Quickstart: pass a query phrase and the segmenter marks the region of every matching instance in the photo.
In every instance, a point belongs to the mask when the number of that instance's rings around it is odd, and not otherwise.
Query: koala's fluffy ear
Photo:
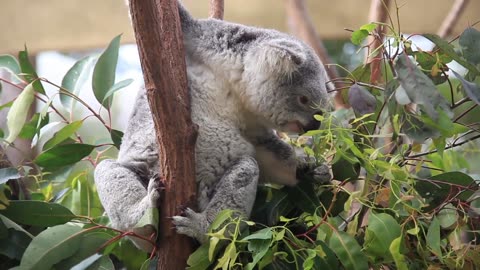
[[[285,39],[276,39],[274,40],[270,40],[265,43],[261,44],[259,50],[252,60],[256,67],[258,72],[269,74],[279,74],[288,76],[295,72],[306,60],[307,56],[303,47],[298,41]]]

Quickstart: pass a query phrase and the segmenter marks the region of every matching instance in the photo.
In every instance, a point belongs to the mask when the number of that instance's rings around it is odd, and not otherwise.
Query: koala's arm
[[[133,231],[146,237],[150,236],[154,231],[153,227],[147,226],[143,228],[134,228],[147,209],[157,207],[162,188],[158,176],[158,157],[155,140],[153,124],[146,98],[145,90],[141,89],[139,93],[121,145],[118,160],[104,160],[95,167],[94,178],[98,193],[103,206],[114,228],[127,231]],[[132,237],[135,244],[146,251],[151,250],[149,244]]]

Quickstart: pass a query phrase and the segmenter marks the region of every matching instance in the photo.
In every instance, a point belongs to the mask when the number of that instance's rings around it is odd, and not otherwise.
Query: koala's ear
[[[269,74],[275,74],[290,75],[296,71],[306,60],[307,56],[303,47],[298,41],[283,39],[276,39],[274,40],[270,40],[263,44],[262,43],[255,61],[256,61],[260,72],[266,72]]]

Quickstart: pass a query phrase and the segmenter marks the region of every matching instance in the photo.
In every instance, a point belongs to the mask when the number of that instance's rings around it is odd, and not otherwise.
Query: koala
[[[320,123],[312,117],[316,114],[320,114],[329,107],[329,98],[326,90],[327,76],[323,65],[313,50],[301,41],[278,31],[247,26],[214,19],[194,19],[179,2],[179,13],[182,26],[186,57],[188,83],[193,121],[198,127],[195,156],[198,212],[187,208],[182,215],[172,217],[177,233],[188,235],[203,243],[207,239],[206,233],[210,224],[221,210],[231,209],[249,218],[256,195],[257,185],[261,182],[269,182],[290,186],[297,184],[296,172],[299,165],[293,148],[278,137],[274,131],[299,133],[318,128]],[[147,100],[145,89],[140,89],[120,149],[117,160],[104,160],[96,166],[94,177],[100,199],[114,227],[123,230],[132,230],[149,207],[157,207],[162,192],[158,179],[159,169],[158,152],[153,121]],[[145,236],[152,232],[143,232]]]

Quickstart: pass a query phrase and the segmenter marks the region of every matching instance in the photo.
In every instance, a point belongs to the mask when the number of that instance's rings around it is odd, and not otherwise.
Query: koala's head
[[[302,42],[284,34],[276,33],[273,37],[260,41],[255,45],[250,47],[245,54],[244,63],[244,71],[242,79],[245,93],[244,101],[247,108],[257,115],[271,127],[284,132],[300,132],[318,128],[320,123],[312,117],[316,114],[320,114],[324,111],[328,110],[330,105],[326,87],[328,79],[324,67],[313,50]]]

